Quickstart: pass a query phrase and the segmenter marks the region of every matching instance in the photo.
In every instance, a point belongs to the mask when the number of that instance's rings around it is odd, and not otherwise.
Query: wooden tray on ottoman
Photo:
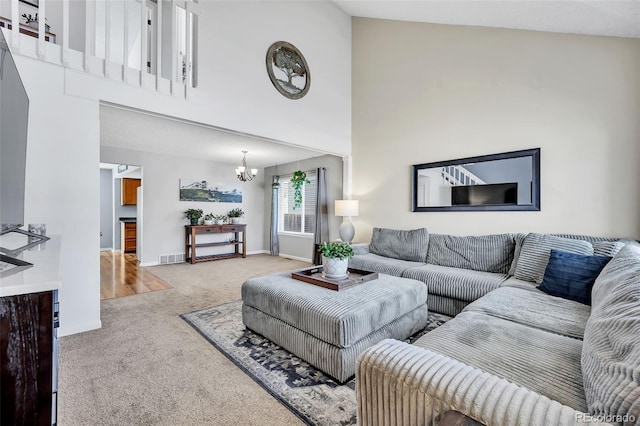
[[[324,266],[320,265],[309,268],[293,272],[291,273],[292,278],[329,289],[331,290],[340,291],[378,278],[378,273],[350,268],[348,268],[348,277],[341,280],[337,280],[324,278],[322,274]]]

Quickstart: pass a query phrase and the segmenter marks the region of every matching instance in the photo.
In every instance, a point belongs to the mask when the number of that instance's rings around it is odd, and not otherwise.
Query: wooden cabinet
[[[224,225],[185,225],[185,261],[193,264],[198,262],[238,257],[246,258],[246,224],[228,224]],[[196,253],[196,248],[215,247],[223,247],[225,246],[233,246],[234,250],[230,252],[202,255],[198,256]],[[207,238],[208,234],[212,236],[216,234],[230,234],[232,238],[214,241],[213,238]],[[197,238],[200,242],[196,242]]]
[[[57,333],[59,318],[58,290],[61,286],[60,271],[60,255],[61,237],[52,235],[50,239],[35,250],[25,250],[19,256],[19,260],[31,265],[13,272],[9,269],[0,274],[0,425],[53,425],[57,424],[58,370],[58,348]],[[13,262],[3,257],[0,261]]]
[[[137,189],[141,184],[141,179],[125,178],[121,178],[121,205],[137,205]]]
[[[49,425],[56,424],[57,410],[57,344],[56,331],[58,318],[57,303],[57,290],[37,293],[0,297],[0,424],[15,425]]]
[[[124,253],[135,253],[137,240],[136,241],[137,226],[136,222],[122,222],[121,237],[122,242],[121,244],[121,248]]]

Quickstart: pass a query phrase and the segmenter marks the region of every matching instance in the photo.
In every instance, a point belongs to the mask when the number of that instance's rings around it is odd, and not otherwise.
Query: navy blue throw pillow
[[[579,302],[587,305],[591,305],[591,289],[597,277],[605,266],[611,259],[611,257],[603,256],[591,256],[571,253],[560,250],[552,249],[542,282],[537,288],[548,294]]]

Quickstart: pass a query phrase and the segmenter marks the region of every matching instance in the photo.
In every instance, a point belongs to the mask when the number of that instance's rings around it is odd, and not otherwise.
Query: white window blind
[[[306,171],[307,179],[312,183],[303,185],[302,192],[302,204],[298,207],[294,209],[294,189],[290,182],[292,175],[281,176],[280,181],[281,185],[280,190],[279,223],[279,229],[284,232],[307,234],[313,234],[315,230],[315,216],[317,188],[317,178],[316,171]]]

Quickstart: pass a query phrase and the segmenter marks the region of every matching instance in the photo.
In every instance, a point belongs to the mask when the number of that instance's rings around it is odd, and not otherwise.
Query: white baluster
[[[18,0],[11,0],[11,7],[12,35],[13,47],[17,50],[19,50],[20,44],[19,28],[20,24],[19,4]]]
[[[95,20],[96,12],[95,1],[87,1],[85,4],[85,38],[84,61],[84,72],[90,72],[90,56],[94,56],[95,36],[96,30]]]
[[[124,27],[123,42],[123,80],[126,84],[128,82],[127,73],[129,53],[129,12],[129,0],[123,0],[123,23]]]
[[[70,26],[69,17],[70,12],[69,5],[69,0],[63,0],[62,5],[63,9],[62,36],[63,37],[62,44],[62,60],[63,66],[68,67],[69,65],[69,39],[70,35],[69,26]]]
[[[140,59],[141,61],[140,65],[141,73],[141,84],[144,80],[144,76],[148,71],[147,67],[148,47],[148,34],[147,13],[146,0],[142,0],[141,3],[140,29],[141,33],[141,55]]]
[[[185,41],[185,54],[184,58],[186,70],[186,78],[184,83],[185,85],[184,97],[186,98],[189,87],[191,87],[192,74],[191,71],[191,56],[190,47],[192,30],[191,29],[191,25],[190,6],[191,2],[187,1],[185,4],[185,30],[186,34]]]
[[[157,3],[156,22],[156,56],[155,60],[156,90],[160,90],[160,84],[162,65],[162,41],[163,19],[163,0],[159,0]]]
[[[109,65],[111,58],[111,1],[107,0],[105,3],[105,50],[104,67],[103,72],[105,77],[110,77]]]
[[[38,17],[39,21],[38,36],[38,56],[42,59],[44,59],[46,46],[45,48],[46,16],[46,0],[39,0]]]

